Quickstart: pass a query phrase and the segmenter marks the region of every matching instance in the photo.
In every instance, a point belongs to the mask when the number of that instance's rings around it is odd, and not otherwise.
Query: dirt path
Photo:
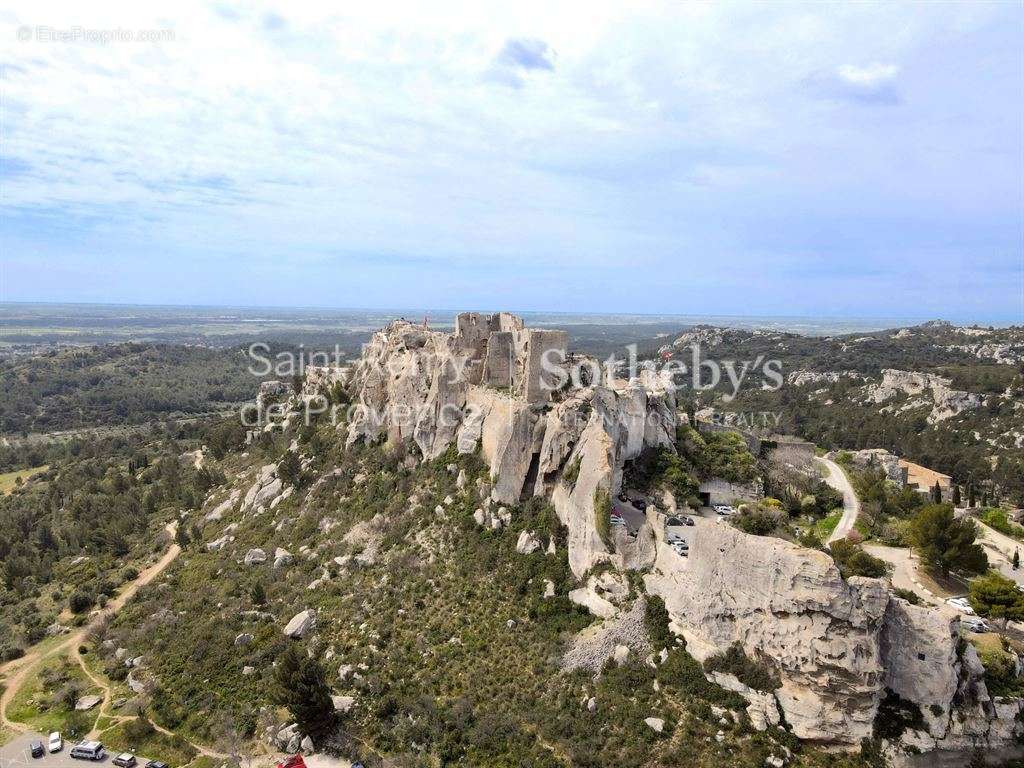
[[[115,614],[144,586],[148,584],[164,571],[180,554],[180,547],[173,542],[177,529],[177,521],[173,521],[164,528],[171,538],[171,543],[164,555],[154,564],[141,572],[135,580],[106,605],[89,625],[69,635],[58,644],[50,646],[43,643],[32,648],[21,658],[0,667],[0,674],[10,675],[5,681],[6,688],[0,696],[0,725],[18,733],[23,733],[29,730],[25,725],[8,719],[7,712],[9,705],[30,675],[46,659],[66,654],[73,649],[73,655],[78,658],[77,647],[83,643],[91,627]],[[105,691],[105,702],[109,697],[109,688],[101,686]],[[95,681],[94,677],[86,670],[87,674]]]
[[[846,537],[853,529],[860,510],[860,505],[853,487],[846,474],[839,465],[832,461],[823,457],[814,458],[825,467],[827,471],[825,479],[826,483],[843,495],[844,510],[841,520],[828,539],[826,544]]]

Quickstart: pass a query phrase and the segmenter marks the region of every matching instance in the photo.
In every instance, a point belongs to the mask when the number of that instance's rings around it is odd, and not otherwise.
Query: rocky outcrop
[[[1013,719],[1021,703],[1004,703],[1001,710],[989,699],[974,649],[961,641],[955,611],[915,606],[891,596],[885,581],[855,577],[844,580],[828,555],[777,539],[747,535],[729,526],[698,519],[688,558],[674,557],[662,543],[654,570],[644,578],[648,591],[663,597],[675,629],[686,638],[688,651],[701,661],[739,643],[747,655],[778,673],[782,683],[775,692],[749,691],[738,681],[714,678],[720,684],[745,696],[753,723],[770,725],[777,720],[773,704],[798,737],[828,744],[854,746],[871,734],[880,700],[890,690],[922,710],[925,728],[905,734],[902,747],[967,752],[980,737],[993,746],[1010,744],[1023,727]]]
[[[737,642],[750,657],[761,659],[780,674],[782,685],[775,693],[786,719],[797,736],[818,741],[856,743],[870,735],[883,675],[879,637],[889,597],[885,585],[879,580],[856,578],[845,581],[828,555],[773,538],[748,536],[729,526],[699,520],[688,559],[660,553],[655,572],[645,577],[648,591],[660,595],[687,642],[689,652],[701,661]]]
[[[533,494],[550,495],[559,517],[568,528],[570,564],[577,577],[611,556],[597,532],[594,499],[618,490],[624,463],[640,454],[645,447],[673,444],[676,420],[674,395],[665,382],[646,370],[637,381],[548,393],[546,398],[537,395],[537,387],[548,381],[537,370],[537,348],[558,350],[560,337],[534,336],[523,352],[513,343],[513,365],[525,353],[523,395],[517,396],[513,388],[499,388],[478,382],[487,380],[477,369],[487,348],[479,317],[460,316],[456,335],[432,331],[399,321],[376,333],[353,370],[351,387],[361,408],[349,427],[348,440],[389,438],[397,440],[412,439],[427,460],[442,454],[453,442],[463,454],[479,449],[489,466],[492,481],[491,500],[512,505]],[[519,320],[506,316],[490,321],[498,334],[523,332]],[[504,335],[490,340],[504,343]],[[571,466],[571,480],[563,477]]]
[[[800,387],[812,384],[830,384],[835,383],[845,378],[856,379],[863,379],[862,375],[854,371],[827,371],[795,370],[786,375],[786,383],[795,387]]]
[[[865,469],[873,468],[882,470],[886,474],[886,479],[894,483],[900,488],[907,484],[907,472],[900,464],[899,458],[887,450],[879,448],[877,449],[866,449],[850,452],[852,461],[858,468]],[[830,459],[835,460],[837,453],[833,452],[828,455]]]
[[[951,380],[934,374],[885,369],[882,373],[882,380],[876,384],[870,384],[865,387],[865,397],[869,402],[883,403],[897,396],[905,395],[910,399],[900,407],[901,411],[917,407],[932,406],[927,419],[929,424],[935,424],[968,410],[980,407],[984,402],[981,395],[956,390],[951,387]]]
[[[507,510],[532,495],[547,495],[567,533],[569,566],[579,582],[568,598],[604,619],[605,630],[622,617],[631,592],[624,570],[645,571],[646,590],[663,598],[675,629],[700,661],[736,645],[778,675],[778,689],[756,692],[733,676],[718,672],[719,683],[745,696],[751,721],[762,727],[785,722],[798,737],[830,745],[855,746],[871,735],[880,701],[890,690],[927,713],[924,730],[907,734],[904,745],[954,752],[973,739],[997,748],[1018,734],[1014,705],[989,698],[976,657],[959,642],[958,625],[944,612],[914,607],[892,597],[885,580],[842,577],[828,554],[774,538],[750,536],[730,526],[699,518],[691,530],[689,557],[681,557],[661,540],[663,521],[652,508],[634,539],[618,526],[605,540],[599,522],[621,484],[624,465],[647,448],[674,445],[676,404],[672,388],[650,371],[629,382],[612,380],[564,389],[539,386],[552,383],[538,374],[536,349],[558,349],[559,336],[529,336],[518,319],[501,313],[490,318],[460,314],[456,334],[441,333],[400,321],[375,334],[348,381],[350,394],[362,408],[349,423],[348,440],[412,440],[426,460],[440,456],[453,445],[463,454],[478,450],[491,471],[473,519],[496,530],[509,522]],[[933,422],[982,404],[980,396],[954,391],[941,376],[890,371],[860,392],[877,403],[900,397],[899,407],[929,405]],[[623,643],[619,632],[595,630],[599,636],[580,657],[584,666],[601,663]],[[300,638],[316,620],[311,611],[295,616],[285,633]],[[252,507],[274,477],[261,474],[243,506]],[[521,553],[536,552],[544,543],[526,531],[516,543]],[[681,342],[716,343],[720,332],[701,330]],[[760,494],[760,488],[749,488],[742,494],[727,488],[729,497]]]

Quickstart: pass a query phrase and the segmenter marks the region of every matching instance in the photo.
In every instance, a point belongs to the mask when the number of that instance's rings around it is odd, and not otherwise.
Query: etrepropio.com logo
[[[115,43],[150,43],[169,42],[175,40],[175,32],[170,29],[157,29],[93,28],[80,26],[60,27],[45,25],[23,25],[16,31],[16,39],[21,42],[83,44],[105,45]]]

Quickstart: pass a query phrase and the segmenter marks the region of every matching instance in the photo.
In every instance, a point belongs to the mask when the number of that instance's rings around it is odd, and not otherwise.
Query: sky
[[[1024,3],[710,3],[652,2],[348,3],[179,2],[166,4],[13,0],[0,11],[0,300],[271,306],[488,308],[609,313],[939,317],[960,321],[1024,323]]]

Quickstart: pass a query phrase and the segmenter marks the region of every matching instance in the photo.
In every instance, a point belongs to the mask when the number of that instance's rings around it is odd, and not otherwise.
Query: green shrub
[[[777,518],[771,513],[759,510],[754,510],[736,517],[733,523],[737,528],[749,534],[764,536],[768,535],[775,531],[777,524]]]
[[[572,461],[571,461],[564,471],[563,478],[569,486],[575,486],[578,479],[581,467],[582,457],[578,457]]]
[[[708,672],[721,672],[734,675],[741,683],[755,690],[762,691],[773,691],[781,686],[781,680],[778,674],[765,663],[747,656],[741,645],[737,642],[732,645],[724,652],[710,657],[704,662],[704,669]]]
[[[76,590],[69,598],[68,603],[70,611],[75,614],[80,614],[90,609],[95,604],[95,598],[90,594],[81,590]]]
[[[653,647],[657,650],[670,647],[675,643],[675,637],[669,629],[670,617],[663,600],[660,596],[654,595],[647,597],[645,607],[645,624]]]
[[[881,739],[898,740],[907,729],[917,730],[924,728],[925,724],[922,712],[917,704],[902,698],[892,690],[886,688],[886,694],[880,703],[874,722],[874,734],[876,738]]]
[[[900,598],[901,598],[914,605],[920,605],[922,601],[921,597],[911,590],[896,587],[893,591],[895,595]]]
[[[888,567],[886,562],[867,553],[859,545],[847,539],[840,539],[833,542],[829,547],[832,557],[844,578],[855,576],[862,576],[876,578],[880,578],[888,574]]]

